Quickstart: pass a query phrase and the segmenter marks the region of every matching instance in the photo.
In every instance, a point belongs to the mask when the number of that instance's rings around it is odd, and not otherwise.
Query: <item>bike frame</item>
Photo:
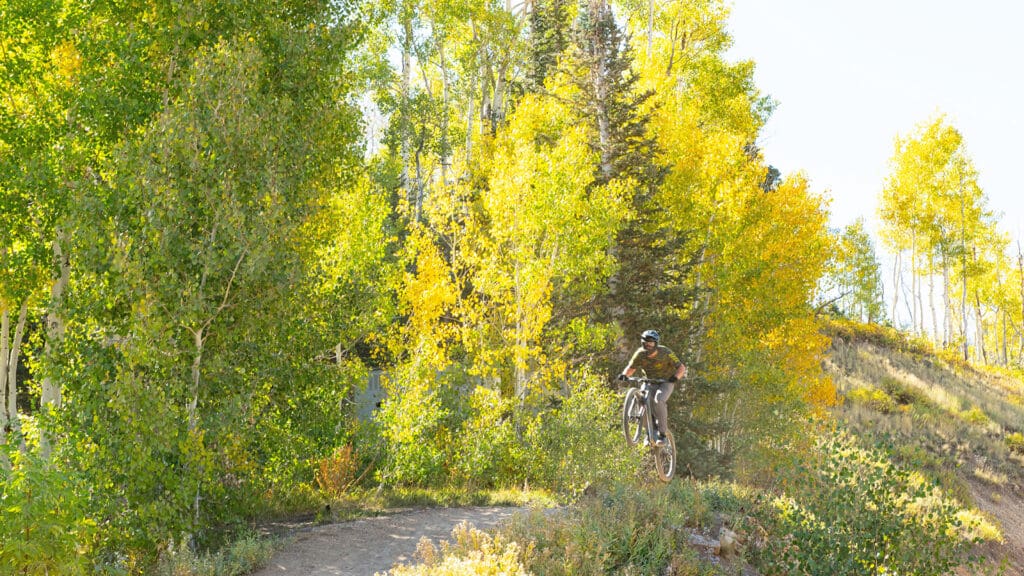
[[[655,467],[659,477],[664,482],[669,482],[675,473],[676,463],[676,446],[671,430],[666,429],[666,441],[660,445],[656,441],[656,417],[654,411],[654,398],[655,386],[666,381],[647,378],[630,378],[626,380],[640,386],[627,390],[623,408],[623,431],[628,445],[632,446],[640,442],[642,428],[646,434],[646,444],[654,458]]]

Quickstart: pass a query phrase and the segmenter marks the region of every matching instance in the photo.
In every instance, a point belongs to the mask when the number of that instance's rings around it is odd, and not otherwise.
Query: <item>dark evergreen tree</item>
[[[535,0],[530,16],[531,52],[531,63],[528,75],[528,82],[532,91],[541,91],[548,75],[557,67],[558,59],[566,50],[570,40],[571,30],[566,3],[570,0]]]
[[[653,96],[653,91],[640,91],[637,85],[639,78],[632,70],[633,57],[628,40],[619,29],[610,6],[603,0],[589,0],[581,9],[575,32],[572,63],[574,78],[580,90],[580,108],[595,125],[596,140],[593,144],[600,155],[596,185],[604,184],[614,179],[632,177],[637,183],[644,198],[659,184],[666,172],[666,167],[658,164],[656,139],[647,131],[650,118],[648,100]]]

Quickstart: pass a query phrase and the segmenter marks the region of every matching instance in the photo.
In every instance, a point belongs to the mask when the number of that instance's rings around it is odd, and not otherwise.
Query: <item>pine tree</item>
[[[565,52],[569,44],[571,31],[566,4],[567,0],[536,0],[530,16],[530,26],[531,42],[530,46],[531,64],[528,76],[531,91],[542,91],[545,80],[550,72],[557,67],[559,57]]]

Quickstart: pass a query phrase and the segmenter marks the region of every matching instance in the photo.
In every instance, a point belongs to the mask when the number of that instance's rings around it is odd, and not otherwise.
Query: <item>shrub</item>
[[[972,538],[961,522],[960,510],[920,477],[894,467],[882,453],[858,449],[848,436],[834,434],[821,440],[817,459],[806,463],[791,479],[790,493],[766,499],[759,513],[767,524],[772,525],[774,537],[761,552],[758,560],[766,572],[802,575],[846,574],[916,574],[921,576],[948,574],[963,561]]]
[[[1017,432],[1006,435],[1005,441],[1008,447],[1013,451],[1024,454],[1024,434]]]
[[[516,466],[516,441],[512,418],[512,401],[502,397],[500,392],[477,385],[469,396],[468,418],[461,423],[460,432],[455,439],[452,472],[454,479],[459,483],[475,486],[490,487],[510,478],[514,473]]]
[[[520,560],[522,550],[516,542],[507,542],[500,536],[493,537],[472,527],[464,522],[452,531],[454,542],[442,541],[440,551],[427,539],[422,539],[418,546],[416,556],[421,563],[413,566],[398,565],[388,573],[394,576],[528,576]]]
[[[865,406],[875,411],[885,414],[889,414],[895,412],[897,408],[896,402],[888,395],[884,391],[871,388],[855,388],[848,392],[847,397],[851,403]]]
[[[539,414],[527,427],[525,452],[532,456],[525,463],[531,481],[566,494],[577,494],[590,485],[610,485],[632,477],[639,470],[640,456],[625,445],[621,428],[621,397],[606,387],[600,377],[583,371],[578,376],[569,395],[558,408]]]
[[[351,444],[347,444],[334,450],[332,454],[323,458],[318,462],[315,474],[315,479],[321,490],[330,496],[337,498],[343,495],[358,478],[360,461]]]
[[[155,571],[157,576],[240,576],[251,573],[269,562],[275,548],[271,541],[260,539],[256,534],[244,534],[233,542],[219,551],[211,554],[195,555],[186,544],[173,547],[161,559]]]
[[[387,442],[385,462],[381,472],[381,480],[389,484],[402,485],[437,486],[448,480],[448,466],[454,432],[466,416],[460,401],[458,374],[438,373],[428,368],[412,366],[396,374],[386,387],[388,396],[377,413],[382,437]]]
[[[975,406],[960,413],[961,419],[968,423],[979,426],[985,426],[992,421],[990,419],[981,408]]]
[[[918,389],[892,377],[886,376],[881,379],[880,384],[881,389],[898,404],[902,405],[921,404],[928,404],[929,402],[925,394]]]
[[[0,466],[0,574],[59,574],[71,576],[90,574],[98,532],[96,524],[87,514],[88,504],[72,477],[56,466],[33,455],[16,452],[12,455],[12,469],[6,472]]]

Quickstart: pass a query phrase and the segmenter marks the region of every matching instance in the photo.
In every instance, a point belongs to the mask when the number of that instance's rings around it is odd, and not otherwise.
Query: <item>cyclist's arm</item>
[[[686,377],[687,371],[687,367],[681,362],[680,362],[674,374],[676,380],[680,380]]]

